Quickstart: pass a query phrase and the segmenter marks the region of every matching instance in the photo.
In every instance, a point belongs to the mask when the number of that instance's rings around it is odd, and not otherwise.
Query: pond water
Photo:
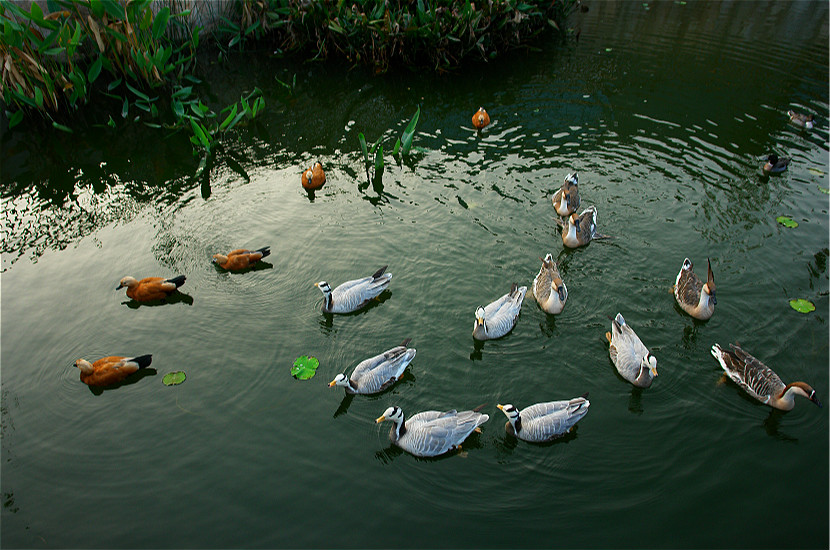
[[[828,4],[824,2],[598,2],[570,19],[580,39],[503,57],[444,76],[405,72],[376,77],[336,64],[300,63],[251,54],[206,66],[206,94],[220,107],[259,85],[268,103],[263,117],[228,138],[208,180],[197,180],[188,140],[120,121],[116,131],[91,126],[71,136],[14,132],[3,136],[2,379],[2,547],[449,547],[826,548],[828,544],[828,410],[798,398],[795,409],[783,414],[753,401],[722,375],[709,347],[737,341],[788,380],[805,380],[828,402]],[[437,459],[418,459],[389,445],[389,425],[373,422],[393,403],[408,413],[483,405],[491,420],[456,453]],[[513,282],[530,285],[547,251],[559,260],[570,295],[562,315],[543,314],[529,293],[512,334],[480,345],[471,336],[475,308],[505,294]],[[532,445],[507,436],[497,403],[529,404],[578,396],[589,391],[592,408],[573,433],[549,445]],[[409,337],[418,353],[401,382],[378,396],[348,398],[326,384],[337,374]],[[597,205],[599,230],[615,238],[575,250],[563,249],[550,199],[568,172],[578,170],[583,205]],[[659,376],[648,390],[635,389],[615,373],[603,334],[620,311],[658,359]],[[370,274],[387,263],[394,276],[388,291],[364,313],[324,316],[316,281],[340,282]],[[719,303],[711,321],[696,322],[677,307],[669,290],[686,256],[702,274],[710,257]],[[123,386],[96,393],[80,382],[74,359],[153,353],[153,370]],[[421,112],[412,154],[399,166],[390,158],[381,185],[367,185],[356,134],[391,148],[419,104]],[[183,299],[159,306],[134,307],[116,287],[121,276],[187,276]],[[220,273],[209,261],[215,252],[270,245],[271,254],[263,268],[240,274]],[[300,188],[300,171],[316,159],[326,167],[328,183],[311,198]],[[288,372],[295,358],[306,353],[321,361],[315,378],[298,382]],[[760,160],[772,151],[794,158],[781,176],[763,176]],[[805,132],[787,122],[788,108],[816,114],[817,128]],[[470,117],[481,104],[494,120],[480,135],[471,128]],[[790,298],[810,299],[817,310],[804,316],[789,307]],[[181,369],[188,375],[182,386],[165,387],[162,375]],[[273,78],[289,82],[296,75],[297,87],[291,94]],[[775,221],[780,215],[799,222],[792,230]]]

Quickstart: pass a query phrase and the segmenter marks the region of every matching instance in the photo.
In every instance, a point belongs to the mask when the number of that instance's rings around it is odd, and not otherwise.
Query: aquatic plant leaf
[[[816,309],[813,303],[805,299],[792,299],[789,303],[792,308],[797,311],[801,313],[808,313],[813,311]]]
[[[416,112],[410,122],[405,129],[402,135],[401,143],[402,145],[402,154],[406,155],[410,150],[415,129],[419,119],[420,113],[420,106],[418,106]]]
[[[177,371],[168,373],[162,378],[162,383],[167,386],[178,385],[185,381],[187,375],[182,371]]]
[[[361,150],[363,155],[365,165],[368,167],[369,163],[369,156],[367,147],[365,137],[362,132],[358,134],[358,138],[360,143]]]
[[[819,186],[818,185],[819,190],[823,193],[826,194],[830,194],[830,189]]]
[[[306,380],[311,378],[314,376],[319,365],[318,359],[312,356],[303,355],[296,359],[291,369],[291,375],[295,378],[301,380]]]
[[[778,222],[784,226],[789,228],[793,228],[798,227],[798,223],[791,219],[791,218],[784,216],[780,216],[776,218],[777,223]]]
[[[823,176],[824,174],[824,172],[822,170],[812,167],[807,170],[811,173],[811,174],[819,176]]]

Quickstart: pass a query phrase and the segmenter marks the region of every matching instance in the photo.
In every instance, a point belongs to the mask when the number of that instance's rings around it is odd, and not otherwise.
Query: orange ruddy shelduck
[[[81,370],[80,380],[90,386],[108,386],[119,383],[130,375],[151,364],[152,355],[144,355],[138,357],[130,358],[118,356],[108,356],[91,363],[84,359],[78,359],[74,364]]]
[[[257,250],[238,249],[231,251],[228,255],[214,254],[213,258],[213,262],[223,269],[231,271],[237,271],[246,269],[251,267],[264,257],[270,255],[270,247],[264,247]]]
[[[174,292],[185,283],[186,279],[184,275],[166,279],[159,277],[150,277],[142,279],[138,281],[134,278],[129,276],[122,278],[119,285],[116,290],[127,287],[126,295],[130,298],[137,301],[151,301],[164,299]]]
[[[322,165],[318,160],[313,166],[302,173],[301,182],[304,189],[311,190],[315,190],[320,188],[325,184],[326,180],[325,174],[322,167]]]
[[[473,115],[472,119],[472,123],[475,128],[480,130],[490,124],[490,118],[486,111],[485,111],[483,107],[480,107],[477,112]]]

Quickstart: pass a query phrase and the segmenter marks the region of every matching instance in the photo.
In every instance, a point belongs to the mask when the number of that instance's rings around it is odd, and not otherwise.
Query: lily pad
[[[187,375],[182,371],[177,371],[168,373],[163,377],[162,381],[164,385],[170,386],[174,385],[178,385],[185,381]]]
[[[301,380],[306,380],[313,377],[319,365],[319,360],[312,356],[304,356],[297,357],[291,369],[291,375],[295,378]]]
[[[791,219],[791,218],[784,216],[780,216],[776,218],[776,221],[785,226],[785,227],[792,228],[798,227],[798,223]]]
[[[802,299],[792,299],[789,303],[792,308],[801,313],[808,313],[813,311],[816,309],[814,304],[808,300]]]
[[[826,194],[830,194],[830,189],[819,186],[818,185],[819,190],[823,193]]]

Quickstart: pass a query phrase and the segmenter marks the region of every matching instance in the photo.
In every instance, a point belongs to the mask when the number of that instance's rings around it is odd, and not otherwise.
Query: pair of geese
[[[394,424],[389,433],[392,443],[415,456],[433,457],[461,447],[462,442],[474,431],[481,432],[480,427],[490,416],[477,410],[423,411],[407,419],[399,406],[390,406],[375,422],[390,421]],[[533,442],[548,441],[566,433],[586,414],[590,404],[586,395],[574,399],[534,404],[520,411],[513,404],[497,405],[508,418],[506,430],[518,438]],[[329,387],[342,386],[348,394],[373,394],[383,391],[399,380],[406,368],[415,356],[416,350],[407,346],[412,342],[409,338],[398,346],[360,362],[349,375],[341,372],[329,383]],[[327,313],[350,313],[363,307],[387,288],[392,277],[385,265],[371,276],[346,282],[333,289],[326,280],[315,283],[324,295],[322,310]],[[485,308],[477,308],[474,336],[480,332],[488,337],[495,337],[493,332],[482,332],[489,330],[506,333],[512,328],[526,290],[513,285],[512,291]],[[490,313],[496,313],[495,323],[489,326],[484,321]],[[515,309],[515,315],[508,314]]]

